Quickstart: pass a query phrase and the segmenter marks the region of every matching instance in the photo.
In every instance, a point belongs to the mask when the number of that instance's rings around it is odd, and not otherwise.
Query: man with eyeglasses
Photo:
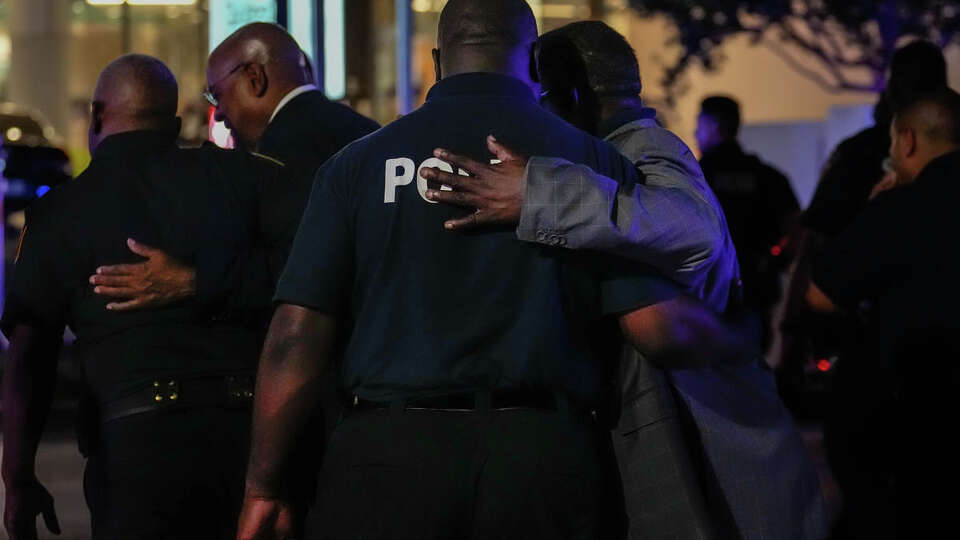
[[[262,265],[244,264],[248,282],[274,283],[299,219],[265,222],[260,217],[290,181],[282,167],[253,155],[214,148],[184,149],[176,148],[178,87],[172,72],[156,58],[127,54],[108,65],[99,77],[93,101],[90,135],[91,164],[80,177],[55,188],[30,207],[0,326],[11,342],[3,370],[3,477],[6,487],[4,524],[11,540],[36,539],[36,514],[42,514],[51,531],[57,530],[52,498],[36,477],[35,455],[56,382],[57,360],[65,325],[78,337],[73,349],[81,359],[86,393],[81,450],[88,458],[84,486],[95,539],[232,539],[238,513],[249,432],[253,376],[272,289],[263,286],[262,311],[247,311],[242,318],[187,298],[159,308],[132,312],[109,310],[88,277],[104,264],[135,263],[141,259],[129,251],[129,235],[159,247],[189,265],[229,266],[242,249],[259,252]],[[253,280],[256,267],[266,274]]]
[[[347,144],[378,129],[378,124],[343,105],[329,100],[312,83],[313,78],[308,60],[293,38],[282,27],[267,23],[252,23],[237,30],[212,52],[208,62],[207,88],[202,95],[216,108],[215,120],[224,121],[233,134],[238,146],[277,161],[286,166],[294,179],[284,193],[283,198],[261,218],[268,221],[283,221],[287,215],[300,216],[305,208],[316,169]],[[92,277],[94,283],[102,286],[101,293],[116,300],[109,307],[122,311],[162,306],[184,298],[195,297],[202,303],[240,312],[258,304],[260,295],[273,293],[259,290],[256,283],[245,282],[242,263],[227,267],[183,266],[164,254],[135,243],[133,249],[148,259],[141,264],[104,268],[101,273]]]
[[[312,82],[308,59],[290,35],[279,26],[267,23],[252,23],[239,29],[216,48],[210,56],[207,71],[208,86],[203,96],[216,108],[216,120],[225,122],[240,146],[272,157],[295,169],[311,173],[330,157],[347,144],[379,128],[378,124],[343,105],[329,100]]]

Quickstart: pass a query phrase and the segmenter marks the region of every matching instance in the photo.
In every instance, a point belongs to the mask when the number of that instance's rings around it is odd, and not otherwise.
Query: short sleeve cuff
[[[680,297],[683,293],[681,287],[665,279],[656,276],[634,275],[632,276],[625,276],[604,280],[601,284],[601,310],[604,315],[609,315],[629,312]]]

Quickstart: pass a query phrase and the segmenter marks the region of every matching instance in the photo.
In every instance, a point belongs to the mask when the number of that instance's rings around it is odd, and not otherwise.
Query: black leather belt
[[[522,409],[543,409],[569,413],[578,416],[588,416],[592,418],[596,416],[594,411],[580,405],[563,393],[544,390],[516,389],[500,389],[413,397],[388,401],[369,401],[354,395],[352,403],[348,405],[348,409],[355,412],[375,410],[468,412],[488,410],[499,411]]]
[[[103,423],[133,415],[165,410],[204,407],[247,405],[252,402],[255,379],[254,374],[224,375],[184,378],[164,377],[156,378],[146,386],[127,395],[101,404],[99,417]]]

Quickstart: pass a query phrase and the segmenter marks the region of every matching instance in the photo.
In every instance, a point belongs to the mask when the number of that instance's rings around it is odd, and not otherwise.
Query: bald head
[[[438,77],[469,72],[494,72],[510,74],[519,78],[529,79],[531,49],[537,38],[536,20],[528,4],[523,0],[450,0],[441,12],[438,30],[438,53],[437,57]]]
[[[960,145],[960,94],[950,89],[940,91],[919,97],[897,110],[895,122],[899,129],[906,128],[913,128],[921,136],[933,142],[939,142],[947,144]]]
[[[244,145],[253,146],[263,134],[276,107],[286,94],[300,86],[312,83],[313,77],[308,59],[293,38],[280,26],[269,23],[251,23],[240,28],[223,41],[210,55],[207,68],[207,88],[217,102],[216,119],[225,122]]]
[[[142,129],[171,129],[175,124],[178,105],[178,85],[174,76],[163,62],[153,57],[137,54],[128,54],[115,59],[100,73],[93,99],[93,119],[90,142],[92,148],[110,134]]]
[[[895,113],[895,118],[891,128],[891,157],[898,176],[905,181],[912,181],[929,162],[940,156],[960,149],[960,94],[948,88],[914,97],[910,102],[901,104]]]
[[[298,86],[309,83],[307,71],[310,67],[305,55],[291,35],[277,24],[258,22],[246,25],[237,30],[222,42],[210,55],[210,64],[224,60],[228,63],[254,62],[264,64],[271,63],[275,64],[274,76],[278,78],[278,83]]]

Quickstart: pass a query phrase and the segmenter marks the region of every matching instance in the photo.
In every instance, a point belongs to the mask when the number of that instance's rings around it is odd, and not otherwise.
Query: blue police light
[[[37,197],[41,197],[51,190],[50,186],[45,185],[41,185],[36,188],[36,193]]]

